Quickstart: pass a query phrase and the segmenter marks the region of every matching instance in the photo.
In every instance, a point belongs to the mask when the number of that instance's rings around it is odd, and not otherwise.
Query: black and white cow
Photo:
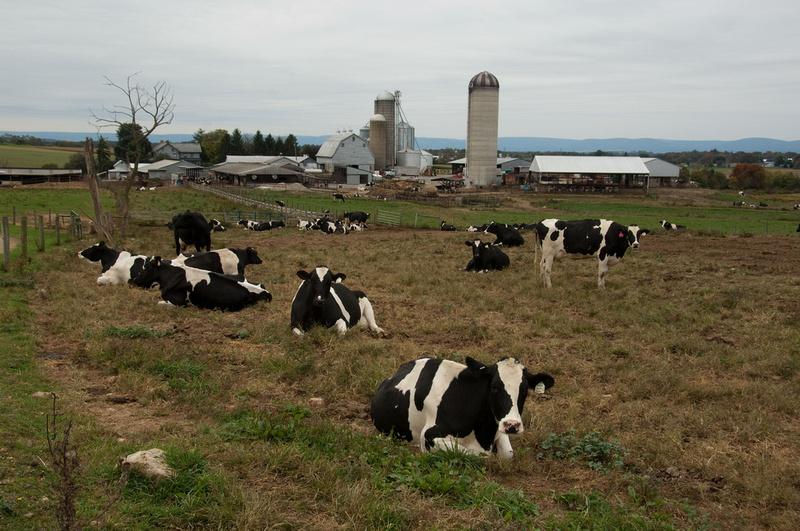
[[[298,225],[299,230],[316,230],[317,228],[317,222],[315,221],[302,220],[298,220]]]
[[[635,225],[627,226],[608,220],[589,220],[567,221],[556,219],[545,219],[536,224],[536,250],[541,251],[540,272],[546,286],[551,287],[551,273],[553,259],[569,254],[594,255],[598,260],[598,287],[605,288],[605,277],[610,266],[619,262],[624,256],[628,248],[639,248],[639,239],[650,231]]]
[[[287,206],[286,205],[282,200],[275,200],[275,202],[278,206],[283,207]]]
[[[343,214],[343,217],[353,223],[357,222],[366,223],[370,215],[371,214],[361,211],[356,211],[352,212],[347,212]]]
[[[546,373],[530,374],[523,364],[513,358],[507,358],[488,366],[467,356],[465,364],[447,360],[424,358],[403,364],[395,374],[381,383],[371,401],[371,417],[376,428],[382,433],[417,443],[422,451],[437,449],[458,449],[474,454],[483,455],[495,452],[502,458],[514,457],[509,435],[523,433],[522,413],[529,390],[541,393],[554,384],[554,379]]]
[[[137,278],[143,270],[147,257],[143,255],[134,255],[127,251],[119,251],[107,246],[103,240],[77,253],[79,257],[88,261],[100,263],[102,273],[97,279],[97,285],[115,285],[126,284]]]
[[[292,301],[291,308],[291,327],[294,334],[301,336],[314,325],[321,325],[329,328],[334,326],[340,335],[344,335],[348,329],[358,325],[367,327],[375,333],[383,334],[383,330],[377,325],[371,303],[364,292],[351,290],[340,282],[345,279],[345,274],[333,273],[326,267],[321,266],[309,272],[302,270],[297,271],[297,275],[302,281]]]
[[[445,221],[441,221],[440,228],[441,231],[444,231],[453,232],[457,230],[455,226],[446,223]]]
[[[793,206],[793,210],[800,210],[800,204],[794,204]]]
[[[269,230],[280,228],[285,228],[286,224],[283,220],[272,220],[267,222],[269,225]]]
[[[343,222],[344,227],[347,232],[359,231],[363,231],[367,228],[366,223],[362,222],[352,222],[346,218]]]
[[[226,231],[226,229],[219,220],[213,218],[209,220],[209,225],[211,228],[212,232],[221,232]]]
[[[260,285],[238,280],[221,274],[195,268],[161,259],[158,255],[147,260],[138,281],[150,285],[159,284],[162,300],[160,304],[184,306],[189,302],[201,308],[237,311],[263,300],[270,302],[272,298],[271,294]]]
[[[340,200],[341,202],[345,202],[345,195],[341,193],[333,193],[332,196],[334,200]]]
[[[471,225],[466,228],[467,233],[468,232],[485,232],[489,225],[487,224],[482,224],[484,225],[477,226]]]
[[[317,229],[326,234],[333,234],[338,233],[347,234],[348,228],[345,224],[338,220],[319,219],[315,221],[315,223]]]
[[[173,230],[176,250],[176,254],[180,254],[190,245],[194,245],[197,252],[211,250],[211,228],[208,222],[202,214],[197,212],[191,212],[187,210],[185,213],[175,215],[172,220],[167,226]]]
[[[509,225],[492,222],[485,230],[486,233],[494,234],[496,237],[495,244],[502,243],[506,247],[520,246],[524,244],[524,239],[520,232]]]
[[[509,267],[510,262],[509,258],[496,244],[483,242],[479,240],[472,241],[468,240],[464,243],[472,249],[473,257],[466,266],[465,271],[486,272],[490,270],[500,270]]]
[[[236,248],[228,249],[227,248],[214,250],[210,252],[197,254],[190,256],[180,255],[171,261],[174,265],[183,264],[187,266],[226,275],[234,276],[239,280],[245,280],[244,271],[246,266],[253,264],[255,265],[263,263],[256,250],[252,246],[245,249],[240,249]]]
[[[684,230],[687,228],[683,225],[680,225],[672,223],[666,220],[662,220],[659,222],[663,229],[669,231],[673,231]]]

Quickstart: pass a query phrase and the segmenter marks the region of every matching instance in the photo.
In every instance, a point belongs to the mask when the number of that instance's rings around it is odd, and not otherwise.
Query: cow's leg
[[[374,314],[373,308],[370,302],[366,297],[358,298],[361,311],[361,318],[358,323],[363,326],[367,326],[371,331],[380,334],[384,334],[384,330],[377,325]]]
[[[549,288],[552,287],[551,280],[551,275],[552,265],[554,258],[553,254],[548,252],[543,252],[542,257],[540,265],[540,271],[545,287]]]
[[[178,306],[187,306],[187,301],[188,293],[183,290],[172,290],[165,293],[162,291],[162,299],[168,303]]]
[[[335,322],[334,326],[336,329],[338,334],[341,336],[345,335],[347,331],[347,324],[344,319],[340,318]]]
[[[509,459],[513,458],[513,449],[508,435],[504,433],[500,433],[497,438],[495,442],[495,447],[498,457]]]
[[[609,269],[608,258],[602,260],[598,260],[598,288],[605,288],[605,277]]]
[[[110,285],[114,284],[114,283],[113,279],[108,276],[104,275],[99,276],[97,279],[97,284],[100,285]]]
[[[301,337],[305,334],[299,326],[295,326],[293,327],[292,328],[292,333],[298,336],[299,337]]]

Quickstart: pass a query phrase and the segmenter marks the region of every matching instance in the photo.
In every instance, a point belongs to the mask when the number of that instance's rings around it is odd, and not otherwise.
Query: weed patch
[[[103,330],[103,336],[108,337],[133,339],[154,338],[160,338],[172,335],[173,331],[161,331],[138,325],[124,327],[110,326]]]
[[[669,517],[661,512],[649,512],[626,505],[613,504],[605,499],[600,493],[593,492],[588,494],[571,491],[554,496],[555,501],[569,512],[561,518],[550,518],[545,525],[545,529],[562,530],[566,529],[573,530],[585,529],[598,530],[610,529],[619,530],[671,530],[676,528],[669,522]]]
[[[625,448],[617,442],[605,440],[598,432],[590,432],[581,437],[577,436],[572,430],[561,434],[550,433],[540,445],[541,451],[538,455],[539,459],[546,458],[562,460],[570,460],[583,463],[593,470],[606,471],[612,468],[621,468],[624,464]]]

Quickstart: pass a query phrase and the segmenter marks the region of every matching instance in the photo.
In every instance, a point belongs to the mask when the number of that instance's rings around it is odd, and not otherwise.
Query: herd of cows
[[[374,425],[379,431],[418,444],[422,451],[456,447],[468,452],[484,455],[491,452],[510,459],[513,455],[509,435],[523,432],[522,411],[529,391],[542,393],[554,384],[554,379],[547,373],[532,373],[518,360],[508,357],[490,366],[468,357],[464,364],[441,359],[423,358],[407,362],[381,384],[372,399],[370,410]],[[98,285],[131,285],[147,289],[158,286],[162,304],[184,306],[189,303],[200,308],[236,311],[262,301],[271,302],[273,297],[262,285],[249,282],[245,276],[246,266],[263,263],[254,247],[211,250],[211,232],[226,230],[218,220],[207,221],[202,214],[188,211],[174,216],[168,226],[173,232],[177,257],[171,260],[112,249],[102,241],[79,252],[81,258],[100,264],[102,271],[97,280]],[[534,224],[511,225],[492,222],[480,227],[469,226],[467,232],[495,235],[494,243],[471,238],[465,242],[473,252],[465,271],[485,272],[509,268],[510,260],[502,248],[524,245],[525,240],[519,231],[531,231],[544,285],[551,287],[550,274],[554,258],[572,254],[595,256],[598,262],[598,286],[602,288],[608,268],[621,260],[629,248],[637,248],[648,230],[607,220],[577,220],[546,219]],[[332,328],[342,335],[355,326],[362,326],[381,336],[385,332],[377,324],[372,304],[364,292],[348,288],[342,283],[346,276],[321,265],[309,271],[297,271],[300,283],[291,303],[289,328],[295,335],[302,336],[315,325]],[[301,230],[318,230],[330,234],[342,227],[365,226],[369,213],[346,213],[342,220],[323,218],[297,224]],[[244,219],[239,225],[248,230],[269,230],[286,226],[266,221],[268,229]],[[683,229],[665,220],[661,224],[665,230]],[[190,245],[195,247],[196,254],[184,254]]]

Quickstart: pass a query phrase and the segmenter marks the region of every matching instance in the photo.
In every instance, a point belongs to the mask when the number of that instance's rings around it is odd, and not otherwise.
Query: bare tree
[[[95,217],[93,221],[98,234],[111,244],[113,244],[113,239],[111,233],[111,224],[103,212],[102,204],[100,198],[96,168],[95,163],[95,155],[94,144],[91,138],[86,137],[84,145],[84,157],[86,165],[86,170],[90,193],[92,200]]]
[[[95,126],[99,128],[114,127],[118,128],[129,123],[133,132],[126,154],[127,162],[132,167],[126,180],[110,188],[114,194],[120,233],[123,237],[126,231],[130,213],[129,193],[138,176],[138,170],[142,155],[142,149],[151,134],[160,126],[172,123],[175,105],[172,91],[165,81],[159,81],[149,87],[138,84],[135,79],[138,73],[127,76],[125,84],[118,84],[106,76],[106,85],[119,91],[124,97],[124,104],[104,107],[100,115],[92,111]]]

